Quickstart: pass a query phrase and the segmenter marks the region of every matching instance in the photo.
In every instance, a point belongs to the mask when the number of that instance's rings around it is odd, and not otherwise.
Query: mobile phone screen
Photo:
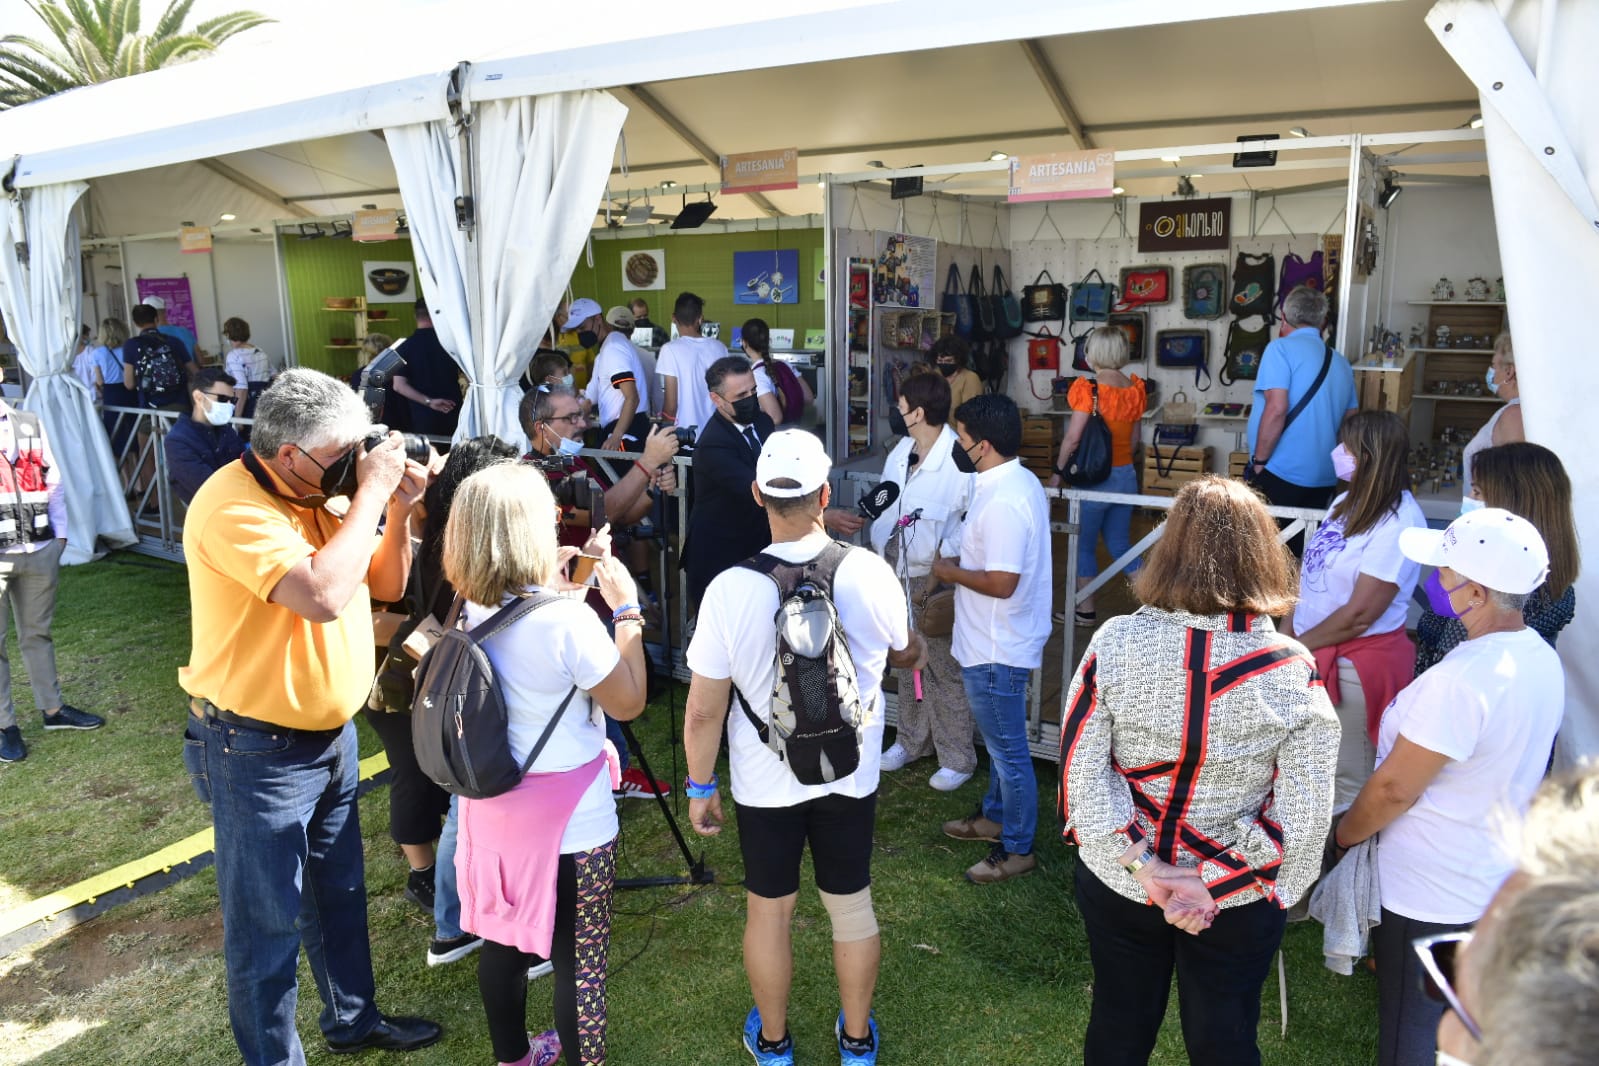
[[[571,581],[576,584],[586,585],[590,587],[598,587],[598,581],[595,567],[601,556],[581,554],[573,560],[571,571]]]

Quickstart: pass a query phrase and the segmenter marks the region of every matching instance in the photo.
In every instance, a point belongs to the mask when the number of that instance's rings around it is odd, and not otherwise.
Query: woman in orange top
[[[1130,358],[1126,335],[1116,326],[1101,326],[1090,332],[1084,352],[1097,384],[1099,411],[1109,427],[1112,440],[1112,468],[1108,477],[1098,484],[1081,487],[1095,491],[1134,494],[1138,493],[1132,453],[1132,437],[1146,409],[1146,384],[1139,377],[1122,373]],[[1113,561],[1130,549],[1131,505],[1082,501],[1077,557],[1077,588],[1085,586],[1097,574],[1097,546],[1102,535]],[[1094,405],[1094,388],[1086,376],[1075,380],[1067,396],[1072,413],[1056,462],[1056,470],[1064,468],[1080,442]],[[1092,595],[1078,601],[1075,623],[1088,627],[1098,621]],[[1059,487],[1062,479],[1058,473],[1049,478],[1049,487]],[[1138,560],[1126,566],[1129,575],[1139,568]]]

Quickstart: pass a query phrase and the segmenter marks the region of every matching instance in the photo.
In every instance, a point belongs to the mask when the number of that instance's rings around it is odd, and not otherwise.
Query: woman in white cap
[[[1543,777],[1564,705],[1564,675],[1557,653],[1522,619],[1524,600],[1546,580],[1550,562],[1544,542],[1530,522],[1502,509],[1484,508],[1458,518],[1446,531],[1407,529],[1400,535],[1400,548],[1414,561],[1437,568],[1425,586],[1434,612],[1461,619],[1467,639],[1403,691],[1385,711],[1380,728],[1377,768],[1335,830],[1335,844],[1346,849],[1378,834],[1377,865],[1383,915],[1374,940],[1379,982],[1379,1062],[1384,1066],[1433,1064],[1441,1007],[1422,994],[1420,961],[1409,947],[1414,939],[1465,929],[1481,918],[1496,890],[1517,865],[1496,831],[1502,816],[1524,813]]]

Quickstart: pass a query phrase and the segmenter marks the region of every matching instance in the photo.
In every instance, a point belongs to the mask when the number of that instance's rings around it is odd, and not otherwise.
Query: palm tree
[[[209,54],[230,37],[274,20],[253,11],[235,11],[202,22],[190,29],[183,27],[195,0],[172,0],[151,34],[141,34],[140,0],[27,0],[29,6],[47,26],[54,41],[47,43],[15,33],[0,39],[0,109],[6,109],[70,89],[154,70]]]

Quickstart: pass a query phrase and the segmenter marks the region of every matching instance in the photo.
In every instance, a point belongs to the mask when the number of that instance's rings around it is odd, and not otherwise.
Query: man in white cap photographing
[[[800,429],[771,433],[761,448],[751,491],[770,523],[772,544],[757,556],[714,577],[706,591],[686,659],[692,673],[685,728],[691,824],[701,836],[719,833],[723,815],[715,768],[724,719],[728,716],[729,760],[747,894],[744,960],[755,1004],[744,1021],[742,1040],[758,1066],[793,1066],[794,1048],[786,1020],[793,968],[790,929],[798,895],[802,857],[809,840],[817,887],[831,923],[834,961],[842,1007],[835,1024],[841,1063],[865,1066],[877,1062],[878,1032],[870,1011],[882,951],[870,891],[870,864],[884,725],[880,684],[886,666],[920,668],[926,643],[909,629],[905,595],[889,565],[870,551],[830,540],[823,523],[831,464],[818,437]]]
[[[631,312],[625,307],[614,307],[604,314],[597,301],[581,297],[572,303],[563,329],[578,331],[580,342],[585,349],[598,346],[585,396],[594,406],[605,437],[601,447],[605,450],[639,450],[649,431],[650,385],[639,353],[629,338],[633,325]]]
[[[1545,581],[1549,568],[1547,548],[1531,523],[1503,509],[1486,508],[1464,514],[1443,531],[1409,528],[1400,534],[1400,548],[1410,559],[1436,568],[1425,587],[1434,612],[1462,621],[1468,638],[1401,692],[1383,713],[1377,745],[1377,768],[1335,829],[1335,844],[1347,849],[1378,835],[1377,866],[1383,914],[1374,938],[1379,982],[1379,1062],[1384,1066],[1433,1061],[1444,1003],[1423,993],[1423,969],[1451,951],[1482,916],[1502,882],[1516,869],[1516,856],[1505,844],[1502,826],[1525,812],[1545,773],[1564,708],[1564,679],[1560,659],[1539,634],[1525,625],[1521,610],[1528,596]]]

